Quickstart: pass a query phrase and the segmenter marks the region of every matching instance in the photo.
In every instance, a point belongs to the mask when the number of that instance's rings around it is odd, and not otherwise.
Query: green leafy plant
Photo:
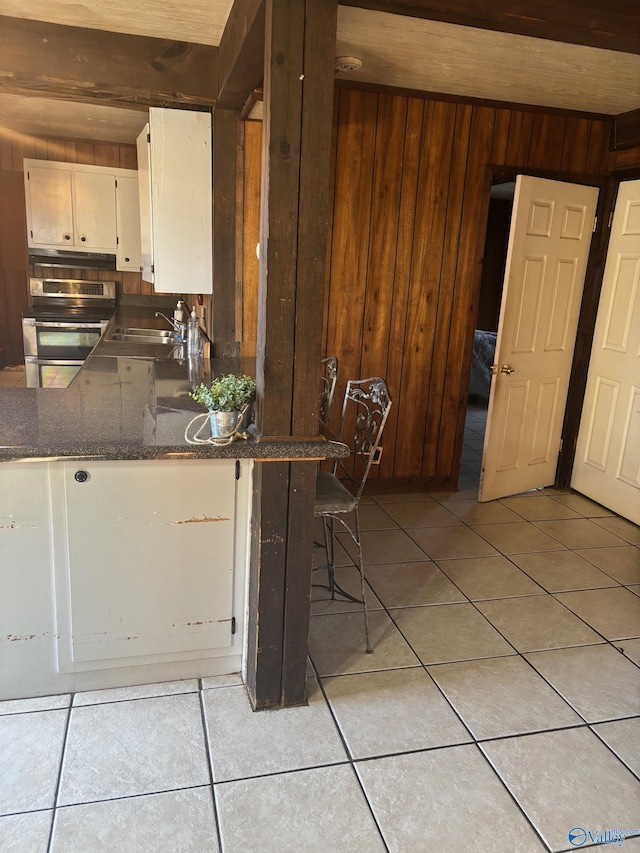
[[[239,411],[245,403],[254,402],[256,395],[256,381],[247,375],[227,374],[214,379],[209,386],[201,382],[189,396],[210,411],[217,411],[230,412]]]

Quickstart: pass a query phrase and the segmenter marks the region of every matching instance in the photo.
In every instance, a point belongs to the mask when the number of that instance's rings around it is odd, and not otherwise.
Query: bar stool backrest
[[[380,463],[382,448],[380,443],[392,401],[385,381],[378,376],[365,379],[348,381],[343,403],[340,439],[350,447],[351,455],[345,460],[347,464],[340,459],[336,461],[334,472],[342,480],[347,479],[351,485],[350,489],[359,501],[365,486],[371,467]]]
[[[337,378],[338,370],[338,358],[333,356],[322,359],[321,387],[319,420],[323,424],[328,424],[330,418]]]

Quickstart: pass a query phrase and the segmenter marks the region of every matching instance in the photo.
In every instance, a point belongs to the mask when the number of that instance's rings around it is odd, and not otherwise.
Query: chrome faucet
[[[185,336],[186,324],[169,317],[163,313],[155,311],[155,317],[161,317],[165,319],[173,329],[176,333],[178,342],[185,342]]]

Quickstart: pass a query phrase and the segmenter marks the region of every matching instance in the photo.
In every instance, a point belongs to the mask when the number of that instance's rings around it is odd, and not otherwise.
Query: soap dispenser
[[[183,302],[179,299],[173,313],[173,318],[175,322],[175,328],[177,332],[179,341],[181,342],[185,341],[186,337],[185,331],[186,327],[183,308],[182,309]]]
[[[200,355],[200,332],[198,320],[194,306],[188,319],[187,326],[187,354],[193,356]]]

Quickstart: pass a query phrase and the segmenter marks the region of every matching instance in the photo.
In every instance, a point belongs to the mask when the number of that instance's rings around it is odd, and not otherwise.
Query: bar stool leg
[[[361,542],[361,538],[358,507],[354,509],[355,518],[356,542],[358,554],[358,566],[360,574],[362,600],[364,617],[365,633],[366,653],[371,655],[372,651],[370,640],[368,612],[366,601],[365,578]]]

